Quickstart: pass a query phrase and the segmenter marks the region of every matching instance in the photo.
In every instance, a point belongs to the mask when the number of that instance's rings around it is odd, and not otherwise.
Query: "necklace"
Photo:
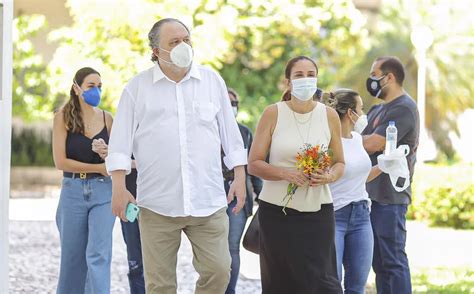
[[[91,130],[93,128],[95,121],[94,123],[94,119],[91,119],[91,121],[87,123],[84,123],[85,127],[87,130]]]
[[[95,115],[93,116],[86,122],[87,121],[83,119],[84,126],[87,131],[88,131],[92,130],[98,121]]]
[[[312,115],[313,117],[314,108],[311,112],[309,118],[304,121],[300,121],[296,118],[295,111],[294,112],[291,108],[296,128],[301,139],[303,144],[309,143],[308,142],[309,136],[312,124]],[[299,124],[306,124],[309,120],[309,125],[306,136],[306,141],[304,138],[298,125]],[[293,105],[290,100],[291,105],[293,106]]]
[[[310,115],[306,120],[302,121],[301,121],[298,119],[297,118],[294,111],[293,112],[293,116],[295,120],[298,124],[306,124],[312,117],[312,111]]]

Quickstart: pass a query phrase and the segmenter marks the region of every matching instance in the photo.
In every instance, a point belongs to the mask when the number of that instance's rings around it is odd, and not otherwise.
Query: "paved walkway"
[[[10,285],[11,293],[54,293],[57,281],[59,260],[59,237],[54,220],[57,203],[57,198],[45,198],[41,199],[11,199],[10,204]],[[450,229],[430,228],[420,222],[408,222],[407,227],[408,231],[407,250],[411,266],[414,273],[418,269],[440,267],[474,267],[474,231],[458,231]],[[114,239],[112,273],[112,293],[128,293],[126,253],[120,230],[120,223],[116,222],[114,230]],[[241,268],[241,276],[238,283],[237,294],[252,294],[261,292],[260,288],[258,256],[242,249],[241,254],[242,263]],[[178,256],[178,293],[182,294],[193,293],[197,275],[192,266],[192,254],[189,242],[184,236]],[[369,278],[369,285],[374,283],[373,273]]]

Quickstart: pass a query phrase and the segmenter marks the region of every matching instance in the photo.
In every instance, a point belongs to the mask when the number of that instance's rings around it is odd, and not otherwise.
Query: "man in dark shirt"
[[[373,268],[376,275],[377,294],[385,293],[404,294],[412,292],[408,259],[405,251],[406,237],[406,217],[407,207],[411,202],[411,184],[403,192],[397,192],[392,185],[389,174],[382,174],[367,184],[367,190],[372,201],[371,219],[374,236],[374,245]],[[410,184],[413,176],[419,137],[419,116],[416,103],[403,89],[403,81],[405,76],[404,67],[397,57],[381,57],[376,59],[372,66],[370,76],[367,80],[367,89],[371,95],[384,101],[380,104],[373,106],[368,113],[368,125],[363,132],[364,147],[369,154],[373,165],[377,165],[377,156],[383,152],[386,140],[386,129],[390,121],[394,121],[398,131],[397,142],[397,147],[405,144],[410,147],[410,152],[407,157],[408,166],[410,173]],[[397,186],[403,187],[402,178],[398,179]]]
[[[252,215],[253,201],[253,195],[255,193],[257,198],[262,188],[262,182],[260,178],[248,174],[247,170],[247,166],[245,166],[246,180],[246,189],[247,195],[244,207],[240,213],[234,214],[232,211],[236,204],[236,199],[229,203],[227,210],[227,213],[229,217],[229,248],[232,260],[231,265],[231,277],[225,294],[234,294],[239,274],[240,266],[240,243],[245,226],[247,218]],[[250,129],[242,124],[238,123],[238,126],[242,136],[245,147],[249,153],[252,143],[253,137]],[[222,160],[222,164],[225,190],[227,194],[234,177],[232,170],[228,170]],[[229,98],[235,115],[236,117],[238,110],[238,95],[234,89],[228,89]],[[223,152],[221,158],[223,158]]]

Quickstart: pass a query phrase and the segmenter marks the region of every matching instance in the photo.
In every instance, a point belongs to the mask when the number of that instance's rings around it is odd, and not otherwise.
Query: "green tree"
[[[371,49],[363,60],[358,63],[354,63],[353,74],[347,76],[345,83],[357,89],[362,93],[366,93],[365,86],[365,79],[361,78],[368,75],[373,60],[379,56],[396,55],[405,63],[407,74],[404,86],[412,97],[416,100],[417,72],[417,65],[415,57],[415,50],[410,39],[411,32],[417,25],[422,24],[429,26],[433,30],[434,40],[433,45],[428,49],[427,56],[426,125],[429,133],[434,140],[440,152],[450,159],[454,158],[455,152],[448,134],[452,132],[458,133],[456,121],[458,115],[468,108],[474,108],[472,79],[474,79],[474,51],[472,50],[474,30],[470,10],[466,9],[472,1],[426,0],[419,1],[401,0],[385,1],[382,12],[370,40]],[[374,104],[375,99],[365,99],[367,107]]]
[[[324,88],[341,80],[347,73],[352,62],[365,52],[363,45],[366,35],[362,16],[350,0],[340,1],[313,0],[304,2],[295,0],[269,1],[259,0],[202,0],[183,3],[172,0],[156,1],[116,1],[113,7],[104,2],[88,0],[69,0],[70,13],[74,19],[73,26],[52,32],[51,39],[62,42],[49,66],[53,75],[50,82],[54,94],[67,93],[71,86],[73,73],[82,66],[92,66],[101,72],[104,84],[104,107],[114,110],[124,85],[134,74],[152,65],[149,59],[151,51],[148,47],[147,34],[152,24],[161,18],[171,16],[181,19],[192,28],[192,37],[197,61],[212,67],[220,72],[229,86],[236,88],[242,96],[241,119],[253,128],[264,107],[280,99],[282,90],[281,83],[285,64],[292,57],[302,54],[310,55],[316,59],[320,68],[319,85]]]
[[[49,93],[48,80],[48,74],[44,63],[40,55],[36,53],[30,38],[32,38],[46,26],[46,21],[44,16],[40,15],[23,15],[14,19],[13,24],[13,102],[13,116],[18,117],[26,121],[34,121],[47,119],[51,118],[51,112],[54,101]]]
[[[353,6],[352,1],[316,1],[276,1],[269,3],[265,1],[246,1],[238,7],[238,18],[232,22],[235,32],[230,41],[233,45],[231,50],[227,51],[222,61],[220,71],[227,83],[240,92],[243,97],[243,109],[248,113],[239,117],[253,128],[259,118],[261,113],[266,106],[279,100],[285,88],[283,75],[286,62],[293,57],[300,55],[307,55],[313,57],[318,64],[319,69],[318,84],[320,88],[326,89],[342,80],[347,74],[352,61],[365,54],[365,49],[363,44],[367,34],[362,16],[358,10]]]

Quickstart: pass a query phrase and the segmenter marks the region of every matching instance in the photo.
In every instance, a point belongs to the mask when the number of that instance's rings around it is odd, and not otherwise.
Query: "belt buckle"
[[[87,175],[87,173],[80,173],[79,175],[80,179],[86,179]]]

